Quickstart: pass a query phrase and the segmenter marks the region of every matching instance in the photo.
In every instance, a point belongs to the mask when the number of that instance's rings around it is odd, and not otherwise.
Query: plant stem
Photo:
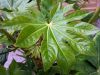
[[[12,36],[4,29],[0,29],[0,32],[5,34],[9,40],[10,39],[14,44],[16,41],[13,37],[14,36]]]
[[[61,1],[60,4],[60,10],[62,7],[63,1]]]
[[[37,4],[38,10],[41,11],[40,6],[40,4],[41,0],[36,0]]]
[[[96,21],[99,16],[100,12],[100,7],[97,7],[95,12],[91,18],[90,19],[88,23],[92,23]]]

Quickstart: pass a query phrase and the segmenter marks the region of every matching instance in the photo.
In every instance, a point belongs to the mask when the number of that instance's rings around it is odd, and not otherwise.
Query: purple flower
[[[14,59],[15,61],[21,63],[25,63],[25,58],[21,57],[23,56],[23,51],[21,50],[17,50],[14,52],[15,51],[9,52],[9,54],[7,60],[4,65],[4,66],[7,70]]]
[[[97,7],[100,7],[100,0],[96,1],[98,2],[97,5]]]
[[[99,29],[100,27],[100,17],[96,22],[96,25]]]

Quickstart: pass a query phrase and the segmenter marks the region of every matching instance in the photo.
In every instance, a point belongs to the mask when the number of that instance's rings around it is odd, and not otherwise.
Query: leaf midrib
[[[52,35],[58,47],[64,56],[65,57],[66,61],[67,61],[66,57],[62,51],[62,49],[60,47],[54,35],[52,29],[50,28],[50,31],[51,31]],[[67,63],[68,63],[68,62]]]

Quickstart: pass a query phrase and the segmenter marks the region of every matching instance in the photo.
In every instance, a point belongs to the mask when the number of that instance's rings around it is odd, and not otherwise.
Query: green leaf
[[[77,75],[93,75],[91,74],[95,75],[97,70],[96,66],[90,61],[88,60],[93,58],[93,56],[90,56],[78,55],[76,60],[76,64],[74,65],[72,69],[78,71],[74,74]]]
[[[15,61],[14,59],[13,61],[10,65],[9,70],[8,68],[8,72],[10,75],[14,75],[14,72],[17,70],[19,70],[18,65]]]
[[[74,23],[76,22],[72,22],[67,25],[69,28],[68,29],[73,31],[74,30],[77,32],[83,33],[85,35],[93,35],[99,31],[100,30],[91,24],[84,22],[78,22]]]
[[[100,32],[98,32],[94,38],[94,39],[96,46],[96,51],[97,53],[96,55],[97,65],[98,70],[100,66],[100,58],[99,60],[100,56]]]
[[[27,9],[25,8],[32,5],[30,4],[33,3],[34,5],[34,1],[31,2],[31,3],[27,3],[28,1],[29,0],[22,1],[24,0],[16,0],[18,1],[14,0],[0,0],[0,4],[2,5],[0,5],[2,8],[6,8],[8,10],[12,10],[13,12],[18,11],[16,10],[23,11]]]
[[[48,70],[52,65],[56,59],[57,58],[58,48],[58,47],[54,38],[50,29],[49,28],[45,31],[47,32],[43,35],[45,35],[42,45],[41,49],[42,51],[41,50],[42,56],[42,58],[44,66],[44,70]]]
[[[6,75],[29,75],[27,74],[32,75],[32,72],[27,70],[21,70],[21,69],[18,64],[17,62],[13,61],[10,65],[9,69],[7,69]]]
[[[87,13],[87,12],[80,10],[78,10],[69,14],[67,14],[66,19],[67,22],[75,21],[76,20],[80,20],[87,16],[88,15],[92,13]]]
[[[4,64],[5,60],[6,61],[8,53],[2,54],[3,53],[8,51],[9,50],[5,47],[4,46],[6,45],[2,44],[3,48],[0,49],[0,54],[1,52],[0,59],[0,65]]]
[[[32,72],[31,71],[19,70],[15,70],[14,74],[12,75],[32,75]]]
[[[44,38],[43,42],[41,46],[42,59],[43,61],[45,71],[47,71],[52,65],[58,56],[62,56],[65,59],[67,60],[62,61],[65,63],[67,62],[69,63],[64,65],[66,65],[66,66],[70,65],[69,62],[70,64],[72,60],[72,64],[75,59],[73,53],[72,53],[68,51],[67,52],[65,51],[68,55],[68,52],[71,56],[66,55],[63,51],[61,47],[63,45],[60,45],[60,42],[64,42],[62,41],[65,36],[65,38],[67,37],[66,34],[66,21],[64,19],[62,11],[59,10],[59,6],[57,10],[56,11],[56,12],[53,17],[51,23],[42,25],[43,24],[35,24],[37,25],[33,24],[28,26],[23,29],[20,34],[15,45],[19,47],[24,47],[22,48],[28,47],[34,44],[35,44],[36,40],[37,42],[41,34],[42,35],[43,33]],[[59,58],[59,60],[58,58],[59,64],[63,64],[59,61],[63,60]],[[69,57],[72,57],[72,59],[67,59]],[[66,67],[65,71],[66,70],[67,72],[68,67]],[[60,19],[59,15],[63,16]],[[55,18],[59,17],[58,18],[58,19]],[[59,52],[60,54],[57,53]]]
[[[29,18],[24,16],[16,16],[18,17],[14,17],[13,19],[5,21],[5,22],[1,24],[3,24],[3,28],[9,30],[18,30],[22,29],[29,24],[26,24],[31,22],[33,21]]]
[[[32,75],[32,72],[31,71],[21,70],[18,66],[18,64],[14,61],[13,61],[10,66],[10,68],[6,70],[4,67],[0,66],[0,75]]]
[[[11,12],[13,11],[6,8],[2,8],[4,9],[0,9],[0,10],[10,12]]]
[[[33,45],[37,42],[39,37],[42,35],[43,31],[46,27],[45,24],[32,24],[34,25],[30,25],[24,28],[21,32],[19,36],[15,45],[19,47],[24,47],[22,48],[27,47],[28,47]]]
[[[75,54],[73,53],[80,54],[86,54],[86,51],[89,55],[89,51],[92,51],[93,42],[92,42],[88,36],[87,36],[85,31],[88,31],[93,29],[96,27],[91,26],[91,25],[84,23],[81,23],[73,25],[68,25],[65,17],[64,14],[70,10],[68,7],[62,8],[61,9],[59,4],[58,8],[54,9],[57,10],[53,12],[53,14],[52,19],[48,21],[50,18],[46,17],[44,17],[43,13],[38,15],[31,15],[31,17],[36,18],[36,22],[28,23],[27,27],[24,28],[21,32],[16,41],[15,46],[23,48],[29,47],[36,44],[36,43],[39,39],[42,34],[43,36],[43,40],[41,42],[41,53],[44,69],[46,72],[51,67],[54,62],[58,62],[57,63],[64,74],[68,74],[70,68],[71,68],[75,61]],[[89,28],[91,29],[85,29],[86,27],[87,26],[91,27]],[[48,12],[49,15],[52,13]],[[87,25],[85,27],[85,24]],[[51,11],[53,11],[52,9]],[[76,20],[75,18],[74,20]],[[76,17],[77,19],[77,16]]]
[[[3,20],[8,20],[13,18],[17,16],[18,14],[23,13],[28,10],[27,9],[27,8],[35,6],[34,4],[36,3],[35,0],[30,3],[27,2],[30,0],[0,0],[0,5],[1,13],[3,14],[3,18],[2,16]],[[17,25],[17,27],[18,27],[18,26]]]
[[[44,8],[47,10],[50,10],[54,5],[55,4],[57,3],[57,0],[41,0],[42,6]]]
[[[57,3],[51,10],[50,13],[50,17],[52,20],[52,18],[55,14],[58,7]]]
[[[62,74],[66,74],[69,73],[70,70],[73,65],[74,62],[75,64],[75,59],[76,59],[71,47],[70,46],[66,44],[61,44],[63,45],[60,45],[62,49],[63,50],[59,50],[58,54],[57,63],[58,61],[58,66],[60,66],[60,71],[61,69]]]
[[[66,2],[70,3],[74,3],[79,0],[65,0]]]
[[[39,24],[37,23],[41,24],[39,23],[44,23],[44,17],[43,17],[41,13],[40,15],[40,12],[35,8],[34,8],[31,7],[27,9],[27,11],[19,14],[15,17],[6,21],[5,20],[2,24],[3,26],[1,27],[10,31],[13,30],[11,31],[16,30],[21,30],[25,27],[35,22],[35,24]],[[34,9],[34,11],[30,11],[33,10]]]
[[[6,73],[6,69],[4,67],[0,66],[0,75],[8,75]]]
[[[99,60],[100,56],[99,57],[100,53],[99,50],[100,52],[99,48],[100,50],[99,45],[100,47],[100,32],[98,32],[94,38],[95,44],[95,48],[97,49],[94,49],[95,53],[94,51],[94,56],[87,56],[83,57],[83,58],[78,56],[77,58],[77,62],[74,67],[75,70],[78,71],[80,71],[75,74],[76,75],[90,75],[88,74],[93,75],[99,75],[100,71],[99,72],[100,64],[100,58]]]
[[[75,49],[73,50],[81,50],[76,52],[80,52],[84,54],[89,54],[90,52],[90,55],[95,54],[91,52],[94,51],[94,43],[90,37],[92,34],[92,36],[99,31],[96,27],[90,24],[83,22],[78,22],[80,23],[75,23],[71,24],[73,23],[67,25],[67,35],[71,38],[72,38],[73,41],[70,42],[72,47]],[[74,43],[77,42],[76,44]],[[85,52],[87,53],[84,53]]]
[[[66,14],[70,11],[74,10],[73,9],[73,5],[75,4],[70,4],[64,7],[63,8],[63,13]]]
[[[0,37],[0,44],[12,45],[11,44],[13,43],[4,35]]]

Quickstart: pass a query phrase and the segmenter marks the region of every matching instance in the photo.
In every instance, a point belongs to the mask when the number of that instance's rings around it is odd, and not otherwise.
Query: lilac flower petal
[[[8,69],[13,60],[13,57],[12,57],[14,54],[14,52],[9,52],[9,54],[7,60],[4,65],[5,68]]]
[[[15,61],[21,63],[25,63],[25,58],[21,57],[22,55],[23,57],[23,51],[21,50],[17,50],[14,52],[15,51],[9,52],[9,54],[7,60],[4,65],[4,66],[7,70],[14,59]]]
[[[97,7],[100,7],[100,0],[96,1],[98,2],[97,5]]]
[[[24,55],[23,54],[20,50],[16,50],[14,56],[13,57],[17,63],[18,62],[25,63],[25,59],[26,58],[20,57]]]
[[[96,25],[99,29],[100,27],[100,20],[99,18],[96,22]]]

